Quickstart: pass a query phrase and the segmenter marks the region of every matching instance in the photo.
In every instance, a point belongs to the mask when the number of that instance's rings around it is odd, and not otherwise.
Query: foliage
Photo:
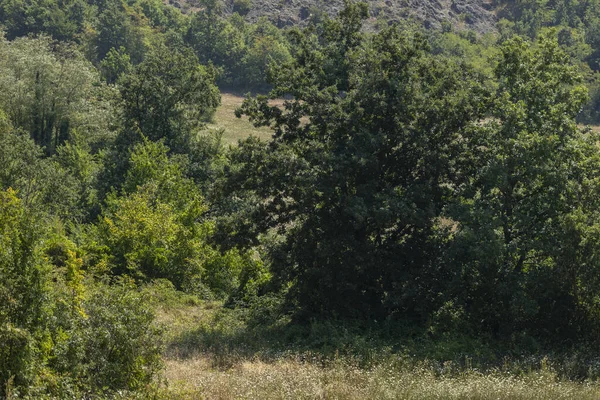
[[[247,139],[234,154],[222,197],[239,199],[232,207],[234,218],[224,215],[219,224],[235,243],[246,245],[265,244],[274,278],[281,288],[289,287],[288,300],[301,317],[353,317],[373,319],[397,318],[431,326],[432,331],[481,331],[506,338],[520,331],[548,338],[555,334],[567,340],[595,333],[596,280],[593,259],[595,239],[586,239],[597,224],[590,199],[598,166],[594,148],[597,136],[579,131],[574,120],[587,98],[580,76],[556,41],[546,37],[533,46],[518,38],[507,40],[500,49],[493,85],[468,65],[431,56],[423,38],[400,33],[396,27],[385,30],[370,38],[360,33],[361,8],[351,5],[335,21],[325,23],[320,30],[294,31],[294,61],[272,67],[273,97],[294,95],[282,108],[268,104],[267,97],[248,98],[241,110],[257,124],[271,126],[276,134],[268,145]],[[277,240],[265,243],[269,234]]]
[[[164,46],[160,46],[148,55],[144,61],[136,67],[132,74],[125,76],[121,83],[121,91],[126,122],[132,129],[131,139],[135,144],[138,128],[143,135],[151,140],[165,139],[167,145],[174,151],[184,151],[194,129],[200,127],[201,121],[210,118],[220,99],[218,90],[214,83],[214,72],[211,68],[198,65],[195,56],[188,51],[172,51]]]
[[[293,282],[294,289],[290,292],[303,310],[318,313],[380,317],[396,312],[418,315],[418,307],[424,307],[417,288],[410,285],[422,279],[437,245],[430,239],[435,219],[445,204],[451,186],[461,182],[460,157],[466,143],[456,139],[467,134],[469,123],[482,117],[486,101],[485,92],[478,84],[477,75],[464,66],[439,61],[426,55],[427,46],[420,36],[408,38],[395,28],[380,32],[368,47],[359,32],[363,9],[351,6],[337,21],[329,23],[319,37],[309,32],[295,34],[297,44],[294,62],[274,69],[274,96],[292,93],[295,99],[285,103],[285,111],[269,106],[265,98],[246,102],[242,110],[258,123],[274,126],[276,138],[268,148],[249,141],[243,144],[235,161],[243,166],[231,177],[256,192],[262,199],[242,221],[249,217],[260,233],[275,228],[286,236],[273,250],[273,268],[281,280]],[[303,116],[310,116],[310,123],[301,123]],[[328,64],[329,55],[340,62]]]
[[[496,73],[500,84],[492,108],[492,120],[481,126],[477,145],[480,150],[476,157],[477,173],[466,193],[449,218],[459,222],[451,248],[458,245],[447,256],[446,261],[456,257],[455,265],[462,265],[464,277],[476,293],[463,286],[456,292],[473,318],[490,325],[495,332],[520,330],[554,332],[563,330],[561,337],[574,335],[572,318],[582,321],[587,319],[584,305],[594,299],[584,299],[580,287],[583,276],[594,275],[594,263],[579,263],[582,235],[572,224],[572,218],[583,213],[591,227],[596,224],[594,215],[582,210],[578,198],[587,197],[587,190],[597,190],[586,183],[595,173],[598,166],[594,148],[595,135],[585,135],[576,126],[574,119],[586,99],[581,80],[555,41],[543,39],[533,48],[517,38],[504,44]],[[551,305],[550,298],[561,299],[560,304]],[[472,300],[488,298],[485,303]],[[555,243],[561,243],[560,251]]]
[[[114,83],[122,76],[130,72],[131,67],[130,56],[126,52],[125,48],[121,46],[118,50],[111,48],[102,61],[100,67],[103,76],[108,83]]]
[[[3,393],[18,393],[38,396],[71,388],[77,392],[82,389],[94,392],[110,388],[140,389],[153,380],[160,367],[160,333],[153,325],[153,315],[146,305],[146,300],[130,285],[123,283],[111,286],[86,282],[77,247],[60,233],[47,237],[45,232],[50,226],[41,224],[39,217],[25,208],[15,192],[10,189],[0,192],[0,274],[2,278],[0,310],[0,334],[4,344],[0,353],[0,385]]]
[[[106,101],[108,93],[103,86],[98,84],[97,76],[92,66],[74,49],[67,45],[55,46],[47,36],[34,39],[28,38],[17,39],[11,42],[2,37],[0,44],[2,78],[0,82],[0,88],[4,94],[0,102],[0,106],[6,113],[14,126],[29,132],[33,140],[49,155],[55,154],[59,146],[65,143],[76,130],[89,143],[110,136],[110,128],[112,109]]]
[[[204,10],[199,11],[193,16],[188,30],[185,36],[185,41],[192,47],[202,63],[211,63],[220,68],[219,84],[229,87],[258,90],[266,88],[266,69],[271,61],[287,61],[289,57],[289,50],[287,41],[281,32],[270,22],[262,18],[255,24],[249,25],[236,14],[227,19],[220,16],[218,9],[207,5]]]
[[[12,39],[30,34],[36,34],[45,33],[53,37],[58,40],[67,41],[73,40],[82,32],[84,24],[86,3],[79,0],[51,1],[40,1],[4,0],[0,5],[0,20],[6,28],[8,37]]]
[[[125,193],[120,197],[113,195],[109,196],[102,220],[99,226],[99,239],[109,251],[109,263],[112,274],[126,274],[140,280],[163,278],[170,280],[176,287],[194,293],[202,293],[206,288],[218,297],[226,296],[237,287],[238,277],[246,259],[236,251],[229,251],[222,255],[207,243],[213,229],[212,223],[204,220],[203,215],[207,209],[194,184],[190,179],[184,177],[181,165],[167,155],[168,148],[159,143],[148,141],[136,146],[131,156],[130,166],[123,188]]]
[[[43,210],[68,220],[81,220],[85,215],[85,202],[94,200],[89,198],[84,186],[79,194],[77,189],[78,179],[65,168],[53,160],[44,158],[42,149],[31,140],[28,134],[19,132],[10,127],[5,127],[6,130],[0,131],[0,160],[4,167],[0,173],[0,187],[4,190],[11,188],[18,192],[24,206],[31,210]]]
[[[197,353],[199,347],[214,355],[213,364],[221,368],[290,350],[318,350],[320,363],[334,362],[340,354],[372,368],[376,348],[391,357],[404,353],[426,358],[502,368],[502,357],[550,350],[547,357],[585,347],[558,366],[552,378],[598,378],[595,339],[600,329],[598,133],[578,126],[575,119],[593,124],[600,108],[598,2],[533,1],[497,2],[498,31],[480,35],[442,23],[442,31],[425,31],[411,23],[389,24],[380,18],[375,33],[362,27],[370,12],[365,4],[348,2],[335,18],[314,7],[303,7],[304,28],[279,29],[264,17],[249,23],[242,15],[252,11],[249,1],[201,0],[198,11],[184,14],[159,0],[40,1],[0,0],[0,19],[6,30],[0,41],[0,291],[0,392],[14,398],[145,398],[156,395],[162,360],[173,352]],[[228,126],[222,114],[240,98],[230,92],[217,120],[212,118],[220,102],[219,87],[270,94],[247,98],[236,114],[248,116],[256,130],[233,124],[238,145],[226,145]],[[219,315],[187,331],[168,313],[185,313],[184,323],[201,320],[210,307]],[[157,308],[161,322],[175,322],[168,351],[152,311]],[[433,374],[464,373],[450,364],[436,364]],[[510,372],[527,375],[527,367]],[[387,386],[391,375],[380,375]]]
[[[249,0],[234,0],[233,7],[233,11],[234,13],[238,13],[239,15],[244,16],[250,12],[251,8],[251,1]]]
[[[114,285],[98,285],[92,288],[85,306],[86,315],[85,328],[88,334],[83,337],[83,352],[88,376],[83,381],[89,380],[90,387],[99,389],[110,388],[114,390],[120,388],[132,390],[142,389],[151,382],[162,367],[161,353],[162,349],[161,332],[153,323],[154,316],[148,305],[148,299],[129,283],[124,282]]]
[[[40,372],[44,358],[47,357],[44,347],[44,341],[48,340],[45,329],[49,322],[50,314],[48,298],[50,294],[48,266],[40,255],[38,242],[41,234],[31,214],[27,213],[13,190],[0,191],[0,277],[2,283],[0,287],[0,335],[3,345],[0,351],[0,390],[5,394],[7,382],[17,386],[26,386],[31,384]]]
[[[155,184],[151,184],[122,199],[108,199],[109,209],[100,226],[101,239],[111,251],[112,272],[116,274],[126,273],[138,279],[168,278],[178,287],[193,284],[192,279],[200,273],[205,252],[201,238],[207,234],[207,226],[197,225],[194,221],[197,214],[202,211],[201,206],[192,204],[182,213],[176,212],[171,205],[161,202],[157,199],[158,189]],[[193,222],[185,224],[185,220]]]

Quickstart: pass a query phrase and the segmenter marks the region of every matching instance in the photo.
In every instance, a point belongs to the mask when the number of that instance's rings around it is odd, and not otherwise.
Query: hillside
[[[380,21],[390,22],[396,22],[404,20],[412,20],[429,28],[440,28],[444,21],[450,22],[453,26],[463,29],[468,29],[483,33],[494,30],[496,20],[492,3],[488,0],[368,0],[371,18],[365,25],[373,27]],[[282,27],[296,25],[300,25],[322,13],[326,13],[330,16],[335,16],[342,9],[344,4],[343,0],[252,0],[246,19],[250,22],[255,22],[261,17],[266,17],[277,26]],[[169,0],[169,3],[183,10],[194,10],[199,8],[198,0]],[[225,0],[225,12],[229,14],[233,13],[235,0]]]

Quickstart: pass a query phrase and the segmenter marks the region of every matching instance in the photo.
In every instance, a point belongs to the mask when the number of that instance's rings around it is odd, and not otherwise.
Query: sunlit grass
[[[406,371],[393,364],[384,362],[372,368],[361,368],[342,360],[331,365],[323,366],[315,362],[290,359],[282,359],[268,363],[257,360],[243,361],[227,369],[218,369],[213,367],[208,357],[199,355],[189,359],[169,359],[166,363],[166,377],[169,383],[169,395],[174,399],[364,399],[556,399],[600,399],[600,389],[598,385],[558,381],[551,371],[532,372],[520,378],[500,373],[481,374],[475,371],[469,371],[453,376],[440,375],[426,366]]]
[[[220,128],[224,129],[223,139],[226,144],[236,144],[240,139],[244,139],[250,136],[256,136],[264,140],[269,139],[272,135],[272,131],[266,127],[255,128],[250,122],[247,117],[237,118],[234,113],[237,108],[241,106],[244,97],[235,94],[227,93],[222,93],[221,104],[216,112],[212,123],[208,124],[208,129],[216,129]]]
[[[224,309],[222,303],[171,299],[167,307],[161,298],[158,307],[159,321],[166,326],[170,344],[165,354],[164,384],[160,390],[160,397],[173,399],[432,399],[600,399],[600,384],[591,381],[579,382],[562,379],[545,358],[526,361],[521,366],[517,361],[508,366],[481,370],[449,361],[425,359],[404,354],[373,349],[374,356],[366,364],[364,357],[340,352],[327,355],[297,347],[282,348],[282,343],[270,342],[271,338],[247,332],[245,324],[237,311]]]

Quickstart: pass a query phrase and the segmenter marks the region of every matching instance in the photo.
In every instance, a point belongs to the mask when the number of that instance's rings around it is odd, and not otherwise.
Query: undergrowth
[[[401,324],[378,324],[368,325],[350,321],[311,321],[305,324],[294,323],[289,315],[278,311],[279,299],[273,298],[247,307],[229,308],[218,302],[206,302],[173,292],[156,303],[163,321],[167,323],[168,346],[165,355],[165,382],[155,395],[171,399],[218,399],[241,398],[271,399],[288,398],[328,398],[351,399],[367,398],[422,399],[526,399],[595,398],[599,396],[600,359],[594,356],[593,346],[566,347],[559,350],[549,349],[529,338],[515,338],[503,342],[489,338],[444,334],[434,334]]]

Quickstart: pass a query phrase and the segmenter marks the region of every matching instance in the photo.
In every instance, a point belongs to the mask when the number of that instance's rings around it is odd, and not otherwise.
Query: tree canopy
[[[281,28],[263,18],[249,22],[253,4],[243,1],[225,4],[211,0],[201,1],[201,8],[187,15],[157,0],[69,2],[0,0],[0,19],[6,30],[0,37],[0,281],[0,351],[0,391],[8,397],[43,398],[148,396],[157,384],[163,350],[161,331],[151,310],[169,306],[169,296],[181,296],[192,303],[233,309],[246,323],[276,331],[330,321],[420,338],[475,337],[521,349],[519,343],[550,343],[555,349],[596,340],[600,327],[600,225],[598,132],[580,124],[596,120],[598,96],[594,3],[520,2],[504,8],[497,32],[481,35],[443,24],[441,31],[427,31],[410,23],[379,23],[375,32],[364,28],[371,15],[366,4],[347,2],[336,17],[315,12],[301,27]],[[257,138],[245,131],[235,132],[238,144],[228,145],[215,117],[223,89],[251,91],[235,114],[270,133]]]

